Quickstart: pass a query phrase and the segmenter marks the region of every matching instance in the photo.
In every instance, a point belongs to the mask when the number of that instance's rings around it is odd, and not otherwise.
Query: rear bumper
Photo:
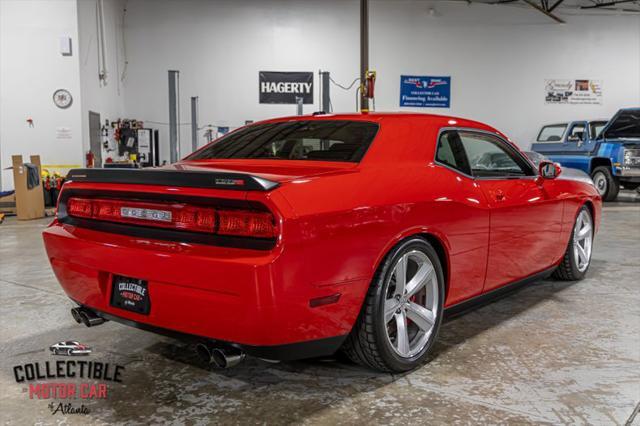
[[[307,282],[298,282],[295,264],[285,268],[282,247],[267,251],[205,246],[129,237],[54,223],[42,233],[53,271],[67,295],[78,304],[96,311],[100,316],[150,331],[227,342],[257,356],[273,359],[291,359],[330,354],[336,350],[350,330],[359,310],[364,283],[352,282],[348,284],[316,286]],[[112,275],[119,275],[147,280],[151,305],[150,314],[144,315],[110,306]],[[326,306],[310,307],[310,299],[341,293],[338,302]]]
[[[248,354],[255,357],[272,360],[280,360],[285,361],[332,355],[341,347],[347,335],[344,335],[314,340],[280,345],[260,346],[256,346],[223,341],[217,341],[213,342],[225,345],[232,346],[242,350]],[[105,319],[143,330],[194,343],[210,339],[205,336],[199,336],[158,327],[145,323],[135,321],[92,309],[97,315]]]

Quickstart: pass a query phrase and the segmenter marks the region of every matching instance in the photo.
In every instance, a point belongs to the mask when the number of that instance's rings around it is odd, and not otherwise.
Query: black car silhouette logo
[[[84,355],[88,355],[92,352],[91,348],[86,345],[80,343],[76,341],[62,341],[57,343],[50,346],[49,348],[53,355],[58,355],[77,356]]]

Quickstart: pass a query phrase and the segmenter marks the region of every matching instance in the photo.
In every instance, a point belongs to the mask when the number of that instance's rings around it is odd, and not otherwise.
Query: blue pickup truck
[[[621,186],[627,189],[637,189],[640,185],[640,108],[620,109],[611,120],[577,121],[545,125],[538,134],[537,139],[531,146],[531,150],[537,152],[566,167],[583,170],[590,175],[599,193],[605,201],[612,201],[616,199]]]

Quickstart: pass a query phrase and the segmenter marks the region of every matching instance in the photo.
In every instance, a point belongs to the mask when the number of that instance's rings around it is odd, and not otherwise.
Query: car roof
[[[475,127],[497,132],[497,130],[481,122],[476,121],[454,116],[413,112],[360,112],[358,113],[317,113],[298,116],[287,116],[260,121],[254,124],[264,123],[292,121],[321,120],[339,120],[370,121],[379,122],[411,119],[423,121],[429,121],[439,125],[443,122],[455,121],[450,126],[461,127]]]
[[[544,124],[540,127],[543,128],[553,126],[567,126],[574,123],[581,123],[585,122],[589,123],[598,122],[602,122],[606,123],[610,120],[606,119],[589,119],[587,120],[572,120],[560,122],[551,123],[547,124]]]
[[[239,128],[226,135],[230,135],[244,128],[264,124],[281,123],[301,121],[317,121],[342,120],[356,122],[369,122],[379,124],[380,130],[363,158],[356,166],[360,167],[367,167],[374,165],[388,167],[390,161],[395,164],[419,163],[434,150],[437,131],[445,129],[473,129],[497,135],[515,145],[508,137],[496,129],[486,124],[476,121],[448,115],[428,114],[416,112],[362,112],[358,113],[316,113],[308,115],[279,117],[260,121]],[[417,139],[429,142],[422,144],[412,144],[408,142]]]

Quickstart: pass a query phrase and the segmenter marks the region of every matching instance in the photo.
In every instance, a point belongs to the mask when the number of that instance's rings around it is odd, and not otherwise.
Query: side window
[[[471,172],[468,161],[458,135],[456,131],[446,131],[441,134],[438,143],[436,153],[436,161],[444,165],[448,166],[468,175],[472,174]]]
[[[591,122],[590,125],[590,138],[592,139],[596,139],[600,134],[600,133],[607,123],[608,122],[602,121],[598,121],[596,122]]]
[[[498,138],[491,135],[480,133],[461,131],[459,133],[461,142],[469,160],[470,166],[473,176],[478,177],[506,177],[529,176],[535,174],[530,165],[515,152],[512,147]]]
[[[558,142],[562,141],[562,137],[567,127],[567,124],[557,124],[553,125],[544,126],[541,130],[536,141],[541,142]]]
[[[568,135],[567,140],[567,141],[572,142],[584,141],[585,139],[585,133],[586,129],[584,124],[575,124],[571,129]]]

